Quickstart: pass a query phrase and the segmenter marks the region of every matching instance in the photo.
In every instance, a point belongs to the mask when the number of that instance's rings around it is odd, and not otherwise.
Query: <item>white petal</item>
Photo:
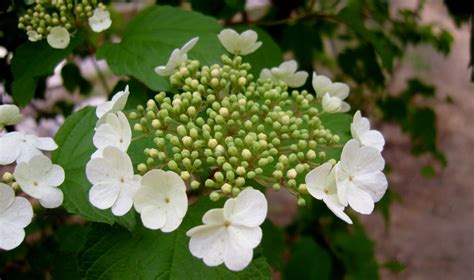
[[[160,229],[164,232],[171,232],[177,229],[181,223],[183,219],[184,216],[178,215],[179,211],[175,209],[168,209],[166,212],[166,222],[164,226]],[[187,205],[187,201],[186,199],[186,203]],[[170,207],[173,208],[175,207]]]
[[[143,208],[140,214],[141,214],[141,219],[143,223],[144,226],[150,229],[154,230],[162,228],[165,225],[166,221],[166,217],[165,213],[162,208],[152,207],[147,207]]]
[[[332,90],[331,95],[335,96],[343,100],[348,97],[350,89],[349,89],[348,85],[339,82],[335,82],[332,86]]]
[[[139,189],[141,178],[140,176],[136,176],[132,179],[126,179],[125,182],[120,184],[120,190],[119,195],[117,199],[112,207],[112,213],[116,216],[122,216],[126,214],[132,208],[135,195]]]
[[[62,49],[66,48],[69,44],[70,40],[70,36],[69,33],[66,28],[58,26],[56,26],[51,28],[49,35],[47,37],[47,41],[50,46],[57,49]]]
[[[112,22],[110,18],[110,13],[106,10],[104,10],[100,8],[96,8],[94,11],[93,15],[88,19],[89,24],[91,28],[94,32],[100,32],[107,29],[111,26]]]
[[[329,113],[333,113],[338,112],[341,110],[342,102],[338,97],[333,97],[328,94],[330,93],[326,93],[323,98],[322,101],[322,107],[325,112]]]
[[[0,183],[0,213],[1,213],[7,209],[13,203],[15,196],[15,194],[12,188],[6,184]]]
[[[0,213],[0,220],[9,224],[14,225],[20,228],[23,228],[30,224],[33,216],[33,211],[31,203],[25,198],[21,197],[15,197],[11,205],[7,209]]]
[[[328,91],[331,88],[332,84],[331,80],[325,76],[321,75],[317,75],[316,72],[313,72],[312,86],[316,93],[318,97],[322,98]]]
[[[386,191],[388,186],[387,180],[385,176],[382,172],[376,172],[374,173],[370,173],[366,174],[358,175],[354,177],[354,184],[361,189],[369,193],[374,201],[374,202],[378,202],[382,198]]]
[[[184,53],[188,53],[197,43],[199,41],[199,37],[194,37],[186,43],[185,44],[181,49],[181,52]]]
[[[226,247],[227,239],[227,232],[223,226],[200,226],[190,229],[186,234],[191,237],[189,245],[189,248],[192,255],[198,258],[202,258],[206,265],[211,266],[216,266],[224,262],[224,255]]]
[[[13,163],[18,157],[20,153],[20,142],[21,140],[15,136],[14,132],[12,132],[0,137],[0,165],[7,165]]]
[[[225,203],[224,208],[224,216],[233,224],[243,225],[250,227],[254,227],[258,226],[263,223],[266,217],[267,211],[267,201],[264,195],[259,191],[251,188],[247,188],[238,195],[238,197],[232,200],[230,199]]]
[[[362,145],[372,147],[376,149],[380,152],[382,151],[385,144],[385,140],[383,136],[379,131],[375,130],[370,130],[362,135],[360,138],[360,141]]]
[[[295,88],[300,87],[304,85],[308,77],[308,73],[304,71],[298,71],[287,79],[287,82],[286,82],[289,87],[291,87]]]
[[[344,221],[349,224],[352,224],[352,221],[349,216],[345,213],[344,212],[344,208],[345,208],[339,201],[338,197],[335,193],[334,195],[330,195],[326,196],[323,200],[329,209],[338,217]]]
[[[239,46],[240,54],[242,55],[246,55],[255,52],[262,44],[261,42],[257,42],[258,36],[258,35],[255,31],[251,30],[247,30],[240,34]]]
[[[130,125],[127,119],[123,113],[119,111],[120,112],[114,113],[108,113],[105,118],[105,123],[98,126],[95,133],[93,137],[93,143],[95,147],[99,149],[103,149],[108,146],[113,146],[119,148],[121,151],[126,152],[131,142],[131,130]],[[102,152],[98,152],[98,154],[102,154]]]
[[[240,271],[249,265],[253,257],[253,249],[248,242],[247,238],[245,238],[245,234],[241,236],[240,232],[235,232],[229,229],[229,238],[225,248],[224,261],[226,267],[233,271]],[[259,229],[258,227],[254,229]]]
[[[333,166],[329,163],[325,163],[312,170],[306,175],[305,180],[307,187],[308,192],[315,198],[321,200],[325,195],[324,191],[327,178]]]
[[[42,191],[42,196],[39,200],[40,204],[45,208],[56,208],[62,205],[63,201],[63,193],[60,189],[52,187],[44,187]]]
[[[236,239],[240,240],[238,242],[253,249],[257,247],[260,243],[262,238],[262,231],[260,227],[250,227],[234,225],[232,225],[227,228],[229,233],[229,238],[232,239]]]
[[[3,225],[3,223],[0,227],[0,249],[7,250],[11,250],[19,246],[24,239],[25,235],[25,230],[24,232],[23,228],[12,225]]]
[[[207,225],[223,225],[225,221],[224,214],[224,210],[221,208],[217,209],[211,209],[207,211],[204,215],[202,219],[202,222]]]
[[[272,76],[272,72],[269,69],[265,68],[263,70],[262,68],[259,78],[262,80],[270,80]]]
[[[120,189],[118,184],[110,183],[99,183],[93,185],[89,192],[89,200],[91,204],[100,209],[107,209],[112,207],[116,201],[119,195]]]
[[[374,208],[374,202],[370,194],[362,190],[357,187],[353,187],[348,189],[348,202],[351,208],[358,212],[362,214],[371,214]]]
[[[52,165],[50,170],[46,173],[42,179],[42,181],[48,184],[49,186],[56,187],[60,186],[64,181],[65,179],[65,174],[64,170],[61,166],[57,165]]]
[[[218,38],[221,43],[226,50],[230,53],[231,53],[235,54],[238,50],[238,45],[240,37],[240,36],[237,32],[232,29],[224,29],[218,34]]]
[[[20,152],[16,160],[18,162],[16,163],[27,162],[34,157],[37,156],[43,155],[41,151],[33,146],[27,143],[24,143],[20,145]]]
[[[27,135],[27,141],[36,148],[42,150],[49,151],[53,151],[57,149],[58,147],[53,138],[49,137],[38,137],[34,135]]]
[[[283,70],[288,73],[295,73],[297,69],[297,62],[294,60],[289,60],[289,61],[282,62],[278,68]]]
[[[96,115],[99,119],[98,123],[99,125],[103,122],[102,117],[103,117],[108,113],[114,113],[120,111],[124,109],[130,93],[128,85],[127,85],[123,91],[120,91],[115,94],[110,101],[108,101],[103,104],[99,105],[96,109]]]

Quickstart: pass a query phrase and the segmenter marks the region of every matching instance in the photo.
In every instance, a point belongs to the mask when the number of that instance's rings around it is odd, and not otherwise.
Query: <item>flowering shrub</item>
[[[378,265],[374,258],[373,246],[358,220],[359,215],[371,214],[389,186],[384,173],[385,163],[382,153],[386,140],[359,111],[360,103],[354,103],[354,87],[326,76],[314,71],[311,59],[282,61],[280,48],[262,28],[225,28],[215,19],[192,11],[158,6],[143,10],[127,24],[118,44],[106,2],[92,0],[76,1],[37,0],[33,3],[11,7],[24,42],[7,58],[13,82],[4,84],[14,103],[24,106],[41,98],[42,82],[64,60],[61,72],[64,87],[71,92],[84,94],[92,88],[73,61],[79,57],[103,59],[120,82],[111,92],[104,77],[99,75],[108,94],[113,94],[110,100],[80,109],[74,104],[54,104],[66,118],[54,137],[42,137],[21,131],[20,121],[29,112],[11,104],[0,105],[0,165],[5,167],[0,184],[0,261],[6,268],[0,277],[21,272],[24,278],[111,279],[230,279],[236,278],[269,279],[275,271],[288,279],[331,278],[376,279]],[[299,210],[286,227],[279,226],[274,211],[289,212],[293,206]],[[37,251],[52,252],[34,273],[26,272]],[[341,20],[347,21],[351,12],[341,10]],[[274,196],[279,193],[290,198],[283,203]],[[205,8],[192,1],[195,9],[205,12]],[[383,64],[391,64],[387,56],[382,56]],[[18,268],[13,264],[26,263]]]

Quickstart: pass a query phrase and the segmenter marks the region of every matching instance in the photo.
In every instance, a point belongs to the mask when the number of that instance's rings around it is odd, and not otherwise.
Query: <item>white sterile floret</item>
[[[156,73],[161,76],[169,76],[173,74],[183,63],[187,61],[188,57],[187,54],[197,43],[200,37],[195,37],[189,41],[180,49],[178,48],[174,49],[171,55],[168,60],[167,64],[163,66],[158,66],[154,69]]]
[[[269,79],[273,81],[282,81],[286,83],[290,87],[296,88],[302,86],[306,81],[308,77],[308,73],[304,71],[297,71],[297,61],[292,60],[281,63],[278,67],[274,67],[270,69],[263,69],[260,74],[260,79],[267,80]]]
[[[57,26],[51,28],[50,32],[47,37],[47,41],[50,46],[57,49],[62,49],[66,48],[69,44],[70,40],[70,35],[67,29],[63,27]]]
[[[323,200],[327,207],[338,217],[348,223],[352,225],[352,221],[346,213],[344,213],[345,206],[340,203],[338,198],[335,177],[335,170],[330,163],[325,163],[311,171],[306,175],[305,180],[307,187],[308,192],[315,198],[319,200]]]
[[[41,205],[46,208],[55,208],[60,206],[63,202],[63,193],[58,187],[64,182],[65,176],[64,169],[60,166],[52,163],[50,159],[43,155],[36,155],[27,162],[20,163],[15,167],[14,176],[17,182],[25,193],[39,200]]]
[[[26,33],[28,37],[29,41],[34,42],[35,42],[41,39],[43,37],[35,31],[33,30],[29,30],[31,31],[27,31],[27,33]]]
[[[42,154],[41,150],[48,151],[52,151],[57,149],[57,145],[53,139],[49,137],[38,137],[34,135],[28,134],[21,132],[11,132],[0,137],[0,165],[12,164],[15,160],[17,163],[29,161],[33,156],[37,155]]]
[[[364,117],[362,117],[360,111],[358,111],[354,114],[353,121],[351,124],[351,133],[353,138],[359,141],[361,145],[375,148],[379,151],[382,151],[385,144],[385,140],[383,136],[379,131],[370,129],[370,123],[368,119]]]
[[[313,72],[313,76],[312,85],[318,97],[323,99],[323,110],[324,108],[324,98],[326,98],[326,108],[331,111],[326,111],[329,113],[342,112],[346,112],[350,110],[350,105],[343,100],[347,98],[349,94],[350,89],[346,84],[338,82],[333,82],[328,78],[322,75],[317,75],[316,72]],[[339,103],[341,104],[337,108],[333,108]],[[339,101],[334,100],[337,98]]]
[[[111,26],[112,22],[110,17],[110,13],[106,10],[101,8],[96,8],[94,11],[92,16],[88,18],[89,25],[94,32],[99,32],[103,31],[107,29]]]
[[[233,29],[224,29],[218,34],[218,38],[221,43],[228,52],[233,54],[240,55],[246,55],[255,52],[262,44],[262,42],[257,42],[258,38],[258,34],[255,31],[251,30],[244,31],[243,33],[239,34]]]
[[[343,149],[340,162],[335,166],[336,172],[336,180],[338,197],[341,204],[345,206],[350,205],[352,209],[363,214],[369,214],[373,211],[374,203],[379,201],[384,194],[387,188],[387,180],[385,176],[382,172],[385,162],[380,152],[376,148],[365,146],[361,146],[357,140],[353,139],[346,143]]]
[[[141,176],[134,174],[132,163],[128,155],[116,147],[108,146],[103,151],[103,158],[94,158],[89,161],[86,166],[86,175],[88,179],[93,185],[89,192],[89,199],[92,205],[100,209],[107,209],[112,208],[112,213],[117,216],[125,215],[132,207],[134,197],[140,185]]]
[[[227,200],[223,208],[217,209],[212,209],[206,212],[202,219],[204,224],[190,229],[187,233],[190,238],[189,248],[193,256],[202,259],[207,266],[216,266],[224,263],[227,268],[234,271],[238,271],[242,270],[249,265],[253,257],[253,250],[260,243],[262,236],[262,231],[259,226],[264,222],[267,212],[267,202],[264,195],[259,191],[253,189],[247,188],[239,194],[237,198],[232,198]]]
[[[137,192],[134,201],[134,206],[137,212],[141,214],[141,218],[144,226],[153,230],[160,229],[164,232],[170,232],[176,230],[181,223],[187,211],[188,205],[188,201],[186,193],[186,185],[179,175],[171,171],[164,171],[155,169],[147,172],[143,177],[141,181],[141,186]]]
[[[96,115],[99,119],[97,122],[97,127],[105,121],[105,116],[109,113],[115,113],[124,109],[125,106],[128,99],[129,93],[130,95],[128,84],[123,91],[120,91],[115,94],[110,101],[108,101],[96,107]]]
[[[93,137],[93,142],[94,146],[98,149],[93,155],[92,153],[92,158],[98,157],[102,157],[102,153],[104,148],[108,146],[113,146],[119,148],[121,151],[126,152],[131,142],[131,138],[132,134],[131,130],[130,125],[124,113],[120,112],[114,113],[108,113],[105,117],[105,122],[96,128],[95,133]]]
[[[20,197],[15,197],[15,194],[12,188],[5,184],[0,183],[0,249],[5,250],[10,250],[15,248],[20,245],[23,240],[24,240],[25,234],[24,228],[31,223],[33,215],[33,210],[31,204],[26,198]]]
[[[18,123],[22,120],[22,116],[20,112],[20,109],[15,105],[7,104],[5,105],[0,105],[0,129],[1,131],[4,127],[5,126],[10,125],[14,125]]]

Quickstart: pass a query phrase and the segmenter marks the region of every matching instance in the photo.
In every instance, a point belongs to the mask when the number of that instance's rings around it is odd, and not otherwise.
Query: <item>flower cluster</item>
[[[36,0],[33,6],[26,10],[25,14],[19,17],[19,21],[18,28],[25,30],[29,40],[34,42],[46,38],[49,45],[54,48],[59,49],[65,48],[69,45],[70,37],[82,23],[87,21],[91,29],[95,32],[100,32],[109,28],[111,24],[110,14],[107,10],[104,4],[97,0],[84,0],[80,1],[66,0]]]
[[[53,164],[49,158],[42,153],[42,151],[53,151],[58,147],[53,139],[48,137],[38,137],[34,135],[14,131],[7,133],[0,137],[0,165],[9,165],[15,162],[17,163],[13,174],[7,172],[3,174],[2,179],[3,183],[0,183],[0,249],[10,250],[20,245],[25,235],[24,228],[31,222],[33,215],[33,209],[31,203],[23,197],[15,197],[15,190],[20,189],[27,195],[39,200],[40,205],[46,208],[57,208],[63,203],[63,194],[59,187],[65,179],[64,170],[59,165]],[[17,124],[22,118],[19,108],[13,105],[0,105],[0,127]]]
[[[276,190],[283,188],[295,195],[299,206],[305,206],[308,194],[323,201],[334,214],[348,223],[353,223],[344,210],[346,205],[363,214],[371,213],[375,203],[382,197],[387,187],[387,182],[383,173],[384,161],[381,155],[384,139],[380,132],[370,129],[370,122],[357,111],[350,128],[353,138],[343,145],[339,136],[326,127],[324,122],[334,113],[347,112],[350,108],[345,100],[349,94],[349,87],[343,83],[333,82],[327,77],[313,73],[312,85],[316,94],[294,89],[305,84],[309,74],[298,70],[296,61],[288,61],[270,69],[263,69],[258,79],[250,73],[251,65],[243,61],[242,56],[256,51],[261,45],[255,32],[249,30],[240,34],[227,28],[217,36],[230,55],[222,55],[222,64],[200,65],[200,61],[188,59],[188,54],[200,39],[195,38],[173,51],[167,63],[154,69],[158,75],[168,77],[171,84],[179,92],[171,97],[162,91],[144,105],[140,105],[126,116],[122,111],[129,95],[128,88],[118,93],[108,102],[98,107],[96,113],[98,119],[93,140],[96,149],[86,167],[86,175],[92,185],[89,194],[90,203],[100,209],[109,209],[119,217],[134,208],[140,215],[144,226],[150,229],[171,232],[179,227],[188,209],[187,191],[194,195],[208,195],[212,201],[227,199],[223,208],[209,210],[202,218],[203,225],[192,228],[186,233],[190,238],[189,248],[192,254],[210,266],[224,264],[233,271],[243,270],[252,260],[253,250],[261,242],[262,232],[260,226],[267,215],[267,202],[263,193],[251,186],[259,186]],[[152,140],[153,145],[144,149],[145,161],[137,165],[135,171],[127,151],[132,141],[143,138]],[[342,147],[340,162],[329,156]],[[132,126],[135,136],[132,140]]]

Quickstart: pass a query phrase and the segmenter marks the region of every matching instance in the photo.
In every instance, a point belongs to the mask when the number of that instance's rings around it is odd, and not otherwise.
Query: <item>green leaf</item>
[[[92,139],[97,118],[95,114],[95,108],[88,107],[81,110],[68,117],[56,135],[55,140],[59,147],[53,153],[52,158],[55,163],[63,167],[66,175],[64,183],[60,187],[64,194],[64,201],[63,205],[69,213],[76,214],[87,220],[110,224],[118,223],[123,226],[131,230],[135,227],[135,215],[134,210],[122,217],[116,217],[108,210],[100,210],[91,205],[88,199],[88,195],[91,184],[87,179],[85,173],[85,167],[95,149],[92,143]]]
[[[262,241],[263,255],[265,256],[268,262],[274,270],[281,271],[282,267],[283,255],[285,248],[284,231],[274,225],[268,220],[262,225],[263,236]]]
[[[209,207],[215,207],[214,203],[205,198],[189,209],[186,216],[178,230],[171,233],[164,233],[158,230],[154,231],[143,228],[132,233],[117,227],[112,227],[104,225],[94,225],[79,255],[79,261],[84,279],[93,279],[189,279],[271,279],[270,268],[263,256],[254,256],[254,259],[246,269],[238,273],[230,271],[222,265],[217,267],[207,267],[201,260],[194,257],[190,254],[188,247],[189,238],[185,234],[190,228],[201,223],[201,217]]]
[[[338,113],[334,114],[325,114],[319,117],[325,128],[329,129],[333,135],[338,135],[340,138],[339,145],[335,147],[327,148],[323,149],[320,146],[320,149],[326,153],[328,159],[332,158],[338,160],[339,160],[343,145],[347,142],[352,138],[350,130],[350,125],[352,122],[352,116],[348,114],[342,113]]]
[[[84,37],[80,32],[74,37],[72,38],[68,47],[64,49],[54,49],[48,45],[45,40],[38,42],[26,42],[15,50],[12,61],[12,71],[14,80],[12,84],[12,95],[16,103],[20,105],[25,105],[33,98],[37,85],[38,79],[52,74],[56,65],[62,61],[67,56],[83,41]]]
[[[200,38],[198,44],[192,49],[188,55],[190,59],[197,59],[203,64],[211,64],[217,62],[223,50],[216,36],[221,27],[215,19],[198,13],[165,6],[160,7],[154,6],[139,13],[128,25],[125,31],[121,42],[117,44],[105,44],[97,50],[97,59],[105,59],[113,72],[117,75],[130,75],[143,82],[150,88],[157,91],[171,89],[168,79],[157,75],[154,70],[156,66],[166,64],[174,48],[180,48],[191,39],[196,36]]]
[[[354,224],[352,232],[342,231],[331,233],[331,239],[333,252],[344,265],[350,279],[354,280],[379,279],[378,270],[378,265],[375,259],[374,252],[374,243],[368,238],[361,224]]]
[[[276,42],[272,38],[267,32],[260,28],[251,26],[253,27],[251,29],[258,33],[258,41],[262,41],[262,46],[253,53],[250,54],[243,57],[243,62],[249,62],[252,66],[251,72],[257,79],[260,73],[263,68],[269,68],[277,66],[282,62],[282,54],[280,49]],[[237,26],[231,28],[235,29],[239,33],[249,29],[249,26]]]
[[[299,62],[300,67],[307,69],[312,69],[314,51],[318,50],[322,50],[323,48],[322,38],[321,37],[314,25],[307,24],[303,23],[296,23],[296,24],[287,26],[283,31],[283,38],[281,42],[285,49],[293,50],[297,61]]]
[[[399,273],[405,270],[406,269],[406,265],[398,261],[394,260],[390,261],[388,261],[384,263],[383,262],[383,267],[395,273]]]
[[[284,278],[287,279],[331,279],[331,257],[328,252],[311,239],[307,237],[304,237],[293,247],[290,258],[284,270]]]

